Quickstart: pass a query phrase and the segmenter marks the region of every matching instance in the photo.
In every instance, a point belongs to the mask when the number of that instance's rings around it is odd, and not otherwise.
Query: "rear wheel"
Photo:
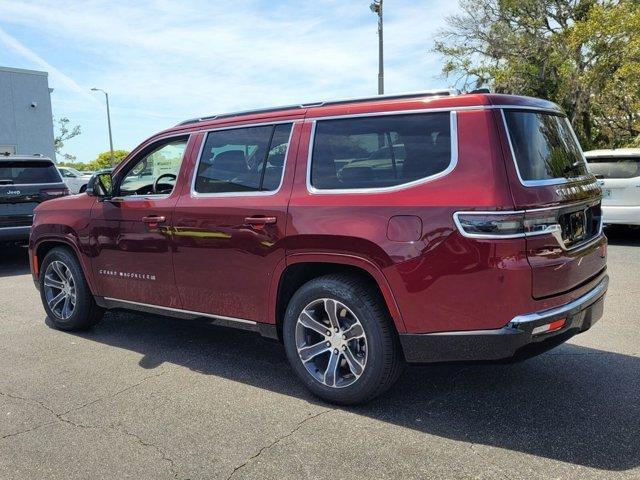
[[[397,380],[403,364],[396,335],[387,312],[380,299],[377,290],[358,277],[337,274],[320,277],[305,284],[294,294],[288,306],[283,325],[283,338],[288,358],[295,372],[305,385],[316,395],[330,402],[346,405],[366,402],[387,390]]]
[[[96,304],[77,259],[66,247],[56,247],[47,253],[42,263],[39,280],[41,298],[46,312],[49,318],[57,328],[64,330],[80,330],[89,328],[99,322],[103,315],[103,309]]]

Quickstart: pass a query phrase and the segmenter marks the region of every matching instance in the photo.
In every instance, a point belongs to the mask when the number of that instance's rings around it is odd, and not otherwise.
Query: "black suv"
[[[33,220],[33,210],[39,203],[52,198],[68,195],[69,191],[52,160],[48,158],[39,156],[0,156],[0,242],[16,242],[27,241]]]

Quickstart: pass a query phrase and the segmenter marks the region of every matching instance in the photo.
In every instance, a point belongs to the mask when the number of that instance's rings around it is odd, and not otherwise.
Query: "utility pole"
[[[105,94],[106,101],[106,105],[108,125],[108,129],[110,149],[110,162],[112,167],[116,166],[115,165],[115,160],[113,146],[112,133],[110,117],[109,97],[107,92],[103,90],[94,87],[90,90],[95,91],[99,91]]]
[[[379,55],[378,53],[379,61],[378,84],[378,94],[380,95],[384,94],[384,59],[383,36],[383,0],[374,0],[370,7],[371,11],[378,15],[378,25]]]

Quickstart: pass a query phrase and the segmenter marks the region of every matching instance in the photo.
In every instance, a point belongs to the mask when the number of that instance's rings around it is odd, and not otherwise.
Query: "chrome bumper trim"
[[[608,276],[605,276],[598,285],[584,295],[569,303],[547,310],[516,316],[509,322],[508,326],[516,328],[523,326],[569,315],[576,313],[586,308],[605,295],[607,290],[609,281]]]

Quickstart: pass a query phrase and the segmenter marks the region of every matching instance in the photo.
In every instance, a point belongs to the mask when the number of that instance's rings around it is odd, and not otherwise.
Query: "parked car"
[[[640,148],[623,148],[610,150],[596,150],[585,152],[590,171],[598,178],[603,190],[603,208],[604,224],[640,225]]]
[[[488,94],[448,95],[445,91],[294,106],[189,120],[147,139],[112,172],[94,176],[85,195],[56,200],[39,206],[30,242],[31,268],[47,314],[56,327],[66,330],[86,329],[100,320],[105,309],[119,308],[189,318],[256,331],[282,342],[294,372],[314,394],[341,405],[367,401],[393,385],[404,363],[521,359],[555,346],[590,327],[601,317],[608,278],[606,271],[606,237],[602,234],[601,189],[586,168],[583,154],[564,113],[553,103],[532,98]]]
[[[65,183],[69,189],[71,193],[75,194],[84,192],[86,190],[88,182],[92,175],[83,173],[73,168],[69,167],[57,167]]]
[[[62,196],[68,195],[69,191],[63,182],[51,159],[39,156],[22,156],[0,155],[0,243],[13,242],[24,242],[28,240],[34,214],[34,208],[43,201]]]

